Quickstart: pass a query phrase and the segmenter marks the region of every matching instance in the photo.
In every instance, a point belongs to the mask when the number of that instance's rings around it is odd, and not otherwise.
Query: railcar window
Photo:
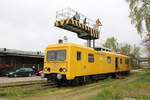
[[[77,52],[77,61],[80,61],[81,59],[81,52]]]
[[[47,60],[56,60],[56,52],[54,51],[48,51],[47,54]]]
[[[122,57],[120,60],[120,64],[122,64]]]
[[[57,50],[55,51],[48,51],[47,54],[47,60],[53,61],[56,60],[65,60],[66,58],[66,50]]]
[[[88,54],[88,62],[94,62],[94,54]]]
[[[111,57],[108,56],[107,59],[107,63],[110,64],[111,64]]]
[[[59,50],[61,51],[57,51],[56,56],[56,60],[65,60],[66,58],[66,51],[64,50]]]
[[[129,59],[125,59],[125,64],[129,64]]]

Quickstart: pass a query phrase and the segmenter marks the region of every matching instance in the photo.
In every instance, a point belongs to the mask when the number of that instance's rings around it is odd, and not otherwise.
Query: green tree
[[[130,56],[133,58],[137,58],[140,57],[140,47],[139,47],[135,45],[134,44],[133,49]]]
[[[132,46],[129,44],[125,44],[125,45],[120,47],[120,52],[125,55],[130,56],[132,51]]]
[[[112,37],[111,37],[107,39],[103,45],[105,47],[113,50],[118,51],[118,43],[116,38]]]
[[[150,0],[127,0],[125,1],[129,2],[130,13],[129,17],[131,18],[131,23],[134,24],[139,34],[141,34],[146,31],[148,33],[150,33]],[[147,30],[144,30],[145,29]]]
[[[136,58],[140,57],[140,47],[139,47],[135,45],[133,46],[129,44],[126,44],[120,47],[120,52],[125,55],[129,56],[131,61],[131,66],[134,67],[138,67],[137,63],[134,61],[134,58]]]
[[[150,65],[150,34],[147,34],[147,35],[143,42],[148,52],[149,62]]]
[[[126,0],[129,4],[130,11],[130,15],[129,16],[131,19],[131,23],[134,24],[139,34],[145,33],[146,31],[146,33],[150,34],[150,0]],[[150,59],[150,44],[149,47],[146,47],[147,51],[148,49],[149,55],[148,54],[149,58]],[[149,40],[146,41],[150,41],[150,37]],[[150,60],[148,61],[150,62]],[[146,43],[147,45],[147,42]],[[149,42],[148,43],[149,45]]]
[[[150,46],[148,49],[149,53],[148,57],[149,61],[149,66],[150,64]]]
[[[139,47],[135,45],[133,46],[129,44],[122,45],[124,46],[119,45],[119,43],[118,43],[116,38],[115,37],[111,37],[107,39],[103,45],[104,47],[109,48],[113,50],[115,50],[115,52],[119,52],[132,58],[136,58],[140,56],[140,47]]]
[[[136,58],[140,57],[140,47],[139,47],[135,45],[133,46],[129,44],[125,44],[125,45],[120,47],[120,52],[123,54],[128,56],[132,58]]]

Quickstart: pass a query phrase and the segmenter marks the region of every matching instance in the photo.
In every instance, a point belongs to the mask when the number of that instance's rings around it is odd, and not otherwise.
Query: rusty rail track
[[[8,84],[4,85],[0,85],[0,89],[12,88],[16,88],[19,87],[17,88],[23,87],[27,87],[37,85],[41,85],[46,87],[47,86],[55,86],[55,84],[51,82],[43,81],[36,82],[30,81],[28,82],[24,82],[26,83],[21,82],[14,84],[16,83],[10,84],[6,85]]]

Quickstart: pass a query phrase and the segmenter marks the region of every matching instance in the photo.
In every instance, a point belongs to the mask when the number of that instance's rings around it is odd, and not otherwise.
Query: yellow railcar
[[[112,52],[102,51],[98,51],[88,47],[78,45],[70,43],[66,43],[62,44],[48,45],[45,51],[44,68],[45,77],[49,80],[62,82],[61,81],[77,80],[77,79],[81,81],[92,80],[101,77],[101,76],[116,75],[116,73],[126,74],[127,73],[130,71],[129,58],[128,56],[123,55]]]

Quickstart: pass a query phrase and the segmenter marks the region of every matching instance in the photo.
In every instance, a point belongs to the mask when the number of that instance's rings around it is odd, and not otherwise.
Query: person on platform
[[[84,18],[83,23],[85,26],[87,23],[87,18]]]
[[[77,11],[73,17],[73,20],[79,21],[80,20],[80,16],[78,12]]]

